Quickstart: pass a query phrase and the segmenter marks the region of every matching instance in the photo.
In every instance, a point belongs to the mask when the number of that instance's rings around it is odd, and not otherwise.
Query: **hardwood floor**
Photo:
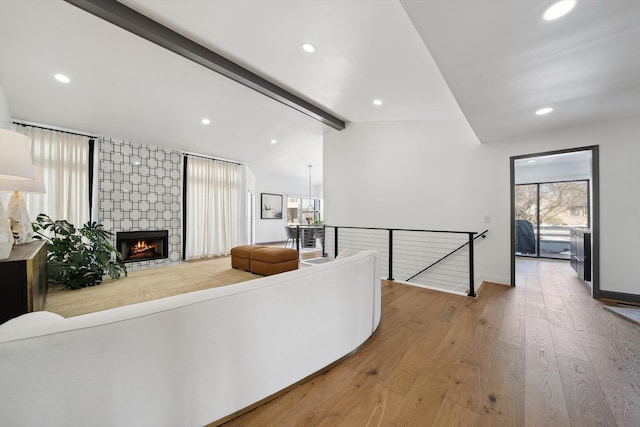
[[[603,309],[601,303],[593,299],[567,263],[517,260],[517,288],[493,284],[483,284],[477,300],[383,281],[383,313],[380,328],[356,353],[328,372],[264,405],[224,425],[231,426],[626,426],[640,426],[640,327],[624,320]]]

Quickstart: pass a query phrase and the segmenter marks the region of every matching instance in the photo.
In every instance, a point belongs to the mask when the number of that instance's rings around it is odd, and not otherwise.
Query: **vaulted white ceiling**
[[[548,1],[394,0],[243,0],[122,0],[124,4],[232,60],[347,122],[363,121],[460,119],[464,114],[482,142],[558,127],[640,114],[640,40],[638,27],[640,4],[637,0],[581,1],[568,16],[551,24],[539,18]],[[0,0],[0,78],[13,118],[246,162],[256,175],[289,182],[308,182],[308,164],[314,165],[314,183],[321,183],[322,141],[324,132],[338,132],[307,116],[93,16],[61,0]],[[555,107],[553,114],[538,118],[532,112],[543,104]],[[66,86],[53,80],[54,73],[65,73],[73,80]],[[318,49],[311,55],[300,48],[307,41]],[[205,116],[212,120],[207,127],[199,122]],[[371,103],[376,97],[384,102],[380,107]]]
[[[459,0],[436,1],[402,0],[403,5],[439,67],[465,115],[481,142],[509,139],[516,135],[640,115],[640,2],[636,0],[578,0],[573,10],[559,20],[545,21],[542,17],[544,11],[557,0],[531,0],[521,1],[501,0],[481,1]],[[535,110],[546,106],[554,108],[553,113],[541,117],[535,116]]]

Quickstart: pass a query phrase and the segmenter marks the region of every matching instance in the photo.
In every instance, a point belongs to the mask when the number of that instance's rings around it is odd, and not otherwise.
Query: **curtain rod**
[[[40,125],[25,121],[13,120],[12,119],[12,123],[25,127],[30,127],[37,128],[45,130],[56,131],[75,135],[84,136],[93,139],[98,139],[98,137],[82,133],[51,127]],[[238,165],[243,165],[243,163],[237,161],[219,158],[214,157],[190,152],[182,151],[183,154],[189,156],[202,158],[217,161]]]
[[[54,131],[75,135],[87,137],[91,139],[97,139],[98,137],[83,133],[53,127],[49,127],[32,123],[25,121],[11,120],[14,124],[25,127],[31,127],[45,130]]]
[[[218,158],[210,156],[199,154],[183,151],[182,150],[182,154],[188,156],[195,157],[217,161],[233,164],[238,165],[244,165],[241,162],[232,160]]]

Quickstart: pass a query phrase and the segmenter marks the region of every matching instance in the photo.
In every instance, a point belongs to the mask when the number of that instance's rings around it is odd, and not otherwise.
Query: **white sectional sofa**
[[[318,371],[356,349],[374,332],[380,321],[381,296],[378,255],[372,251],[365,252],[324,264],[241,283],[98,312],[66,319],[49,312],[30,313],[0,325],[0,426],[201,426],[223,418],[264,399]]]

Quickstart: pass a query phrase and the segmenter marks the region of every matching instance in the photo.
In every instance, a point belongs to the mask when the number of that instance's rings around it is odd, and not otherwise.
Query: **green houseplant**
[[[40,214],[32,224],[35,233],[34,238],[47,241],[47,253],[48,275],[49,281],[63,284],[72,289],[79,289],[85,287],[101,284],[103,275],[108,275],[114,279],[127,274],[126,267],[119,252],[111,245],[109,240],[114,234],[105,230],[102,225],[95,222],[88,222],[78,229],[65,220],[53,220],[45,214]]]

